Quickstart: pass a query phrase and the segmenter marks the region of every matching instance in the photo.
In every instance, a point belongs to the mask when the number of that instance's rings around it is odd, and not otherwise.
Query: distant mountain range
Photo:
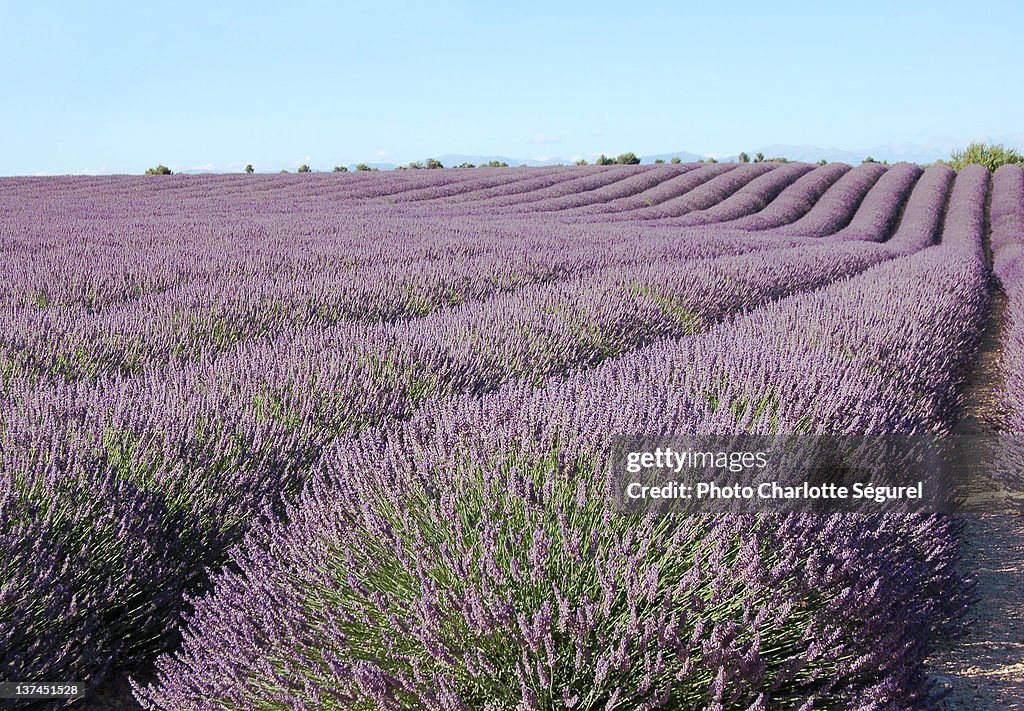
[[[816,162],[820,160],[858,164],[869,156],[879,161],[929,163],[942,158],[948,158],[951,151],[964,144],[950,140],[918,144],[908,143],[890,144],[861,149],[826,148],[812,145],[776,144],[765,146],[747,151],[752,160],[759,151],[767,158],[783,157],[794,161]],[[504,162],[511,166],[539,166],[572,165],[576,160],[560,157],[549,157],[542,159],[526,159],[497,155],[446,154],[434,157],[447,168],[466,163],[479,165],[492,161]],[[683,150],[645,155],[640,156],[641,163],[648,164],[661,160],[668,162],[676,156],[683,162],[693,162],[707,159],[713,156]],[[396,164],[381,163],[368,165],[384,170],[396,168]],[[734,161],[738,159],[738,154],[723,156],[714,156],[718,161]],[[599,155],[585,156],[591,164]],[[1024,145],[1024,135],[1019,143]],[[348,168],[354,169],[355,163]]]
[[[752,159],[759,151],[767,158],[780,157],[798,161],[815,162],[821,160],[858,164],[869,157],[879,161],[925,163],[949,157],[951,151],[965,146],[968,142],[944,136],[921,143],[903,142],[858,149],[829,148],[812,145],[788,144],[774,144],[745,151]],[[541,166],[572,165],[576,159],[557,157],[527,159],[498,155],[445,154],[434,157],[446,167],[451,167],[466,163],[479,165],[494,161],[506,163],[510,166]],[[679,157],[683,163],[707,159],[712,156],[681,150],[679,151],[639,156],[642,164],[648,164],[661,160],[668,162],[675,157]],[[1024,151],[1024,133],[989,136],[980,136],[975,139],[991,143],[1001,143]],[[400,164],[368,162],[367,166],[381,170],[393,170]],[[209,169],[187,169],[176,172],[195,174],[223,172]],[[736,161],[738,154],[713,156],[720,161]],[[585,157],[591,164],[597,158],[598,153]],[[355,170],[356,162],[347,166],[350,171]],[[321,166],[318,170],[331,170]]]
[[[816,162],[823,159],[829,162],[842,162],[852,164],[858,164],[868,157],[881,161],[921,163],[931,163],[939,159],[948,158],[952,150],[956,149],[957,144],[947,146],[907,144],[893,144],[853,150],[834,148],[826,148],[810,145],[775,144],[763,147],[747,153],[752,157],[758,152],[763,153],[767,158],[782,157],[795,161]],[[719,157],[719,160],[735,160],[738,156]]]

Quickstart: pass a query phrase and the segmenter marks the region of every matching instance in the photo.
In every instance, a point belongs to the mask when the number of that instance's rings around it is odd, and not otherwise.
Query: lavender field
[[[925,661],[960,630],[976,594],[955,518],[921,514],[800,514],[666,519],[613,513],[606,474],[617,435],[780,433],[899,434],[949,432],[961,417],[961,395],[997,291],[1007,299],[999,391],[1005,433],[1024,433],[1024,168],[967,168],[762,162],[425,170],[326,174],[0,178],[0,539],[0,680],[82,681],[87,698],[51,707],[164,709],[933,709],[941,694]],[[0,708],[47,708],[46,704],[0,700]]]

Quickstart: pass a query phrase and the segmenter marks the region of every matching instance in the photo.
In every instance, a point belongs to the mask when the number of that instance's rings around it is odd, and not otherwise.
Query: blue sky
[[[523,158],[588,156],[599,152],[647,154],[683,150],[718,156],[778,143],[855,148],[902,142],[943,145],[980,137],[1024,140],[1024,93],[1018,89],[1024,51],[1020,36],[1024,12],[1022,3],[862,2],[603,3],[595,2],[304,2],[0,2],[0,174],[138,172],[159,162],[181,169],[236,170],[249,161],[267,172],[307,162],[317,169],[355,162],[403,162],[446,153],[497,154]]]

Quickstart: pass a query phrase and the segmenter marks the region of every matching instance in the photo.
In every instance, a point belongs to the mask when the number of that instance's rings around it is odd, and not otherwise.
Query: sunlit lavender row
[[[847,282],[764,307],[693,340],[666,341],[567,380],[549,380],[539,390],[520,383],[479,400],[460,398],[427,404],[406,424],[341,443],[326,452],[287,523],[264,522],[234,559],[240,572],[225,573],[188,622],[184,651],[161,661],[161,683],[142,694],[157,708],[200,708],[210,700],[236,708],[341,706],[368,700],[380,708],[477,708],[485,700],[496,708],[713,706],[769,708],[801,698],[882,708],[894,700],[926,708],[928,690],[921,669],[932,632],[960,614],[968,597],[955,569],[955,532],[948,520],[933,518],[791,518],[778,521],[688,519],[676,528],[658,519],[625,519],[611,510],[608,483],[601,475],[612,435],[626,433],[777,431],[925,432],[947,426],[958,380],[983,320],[987,299],[985,266],[970,245],[981,238],[981,223],[949,224],[950,244],[891,261]],[[915,346],[924,339],[948,356],[922,359]],[[282,659],[280,670],[266,668],[265,659]],[[807,637],[812,628],[828,645]]]
[[[937,636],[955,624],[971,593],[957,571],[956,525],[939,517],[818,518],[694,520],[674,525],[610,514],[604,471],[613,434],[797,431],[860,433],[944,431],[956,417],[956,394],[988,311],[987,225],[991,219],[997,271],[1010,294],[1020,239],[1021,173],[945,167],[812,165],[767,162],[252,176],[153,176],[1,180],[0,246],[13,270],[0,292],[0,679],[78,680],[96,697],[127,674],[141,679],[136,695],[151,708],[625,708],[928,707],[934,692],[921,667]],[[1024,402],[1008,377],[1008,402]]]

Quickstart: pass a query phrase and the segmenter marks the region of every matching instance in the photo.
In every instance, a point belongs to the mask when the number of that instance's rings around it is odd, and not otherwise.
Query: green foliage
[[[407,168],[412,169],[439,169],[444,167],[441,162],[433,158],[429,158],[424,162],[416,161],[408,163]]]
[[[679,164],[682,162],[680,157],[678,156],[674,156],[670,161],[670,163],[675,164]]]
[[[823,166],[827,164],[829,162],[825,159],[823,158],[818,161],[817,160],[817,165]]]
[[[254,173],[254,168],[252,164],[247,164],[245,167],[244,171],[245,173],[250,174]]]
[[[863,161],[863,163],[874,163],[878,162],[873,157],[869,155]]]
[[[169,175],[173,173],[166,165],[160,164],[155,167],[146,169],[145,174],[148,175]]]
[[[344,166],[336,166],[333,168],[333,172],[338,173],[346,173],[348,172],[348,168]]]
[[[746,152],[741,152],[738,157],[739,163],[750,163],[750,157]]]
[[[765,157],[763,153],[761,152],[757,152],[754,158],[754,162],[757,163],[763,162],[765,161]]]
[[[595,162],[596,165],[611,165],[615,164],[615,159],[608,157],[603,154],[602,153]]]
[[[1007,164],[1024,165],[1024,156],[1012,148],[1008,148],[1001,144],[988,145],[980,142],[976,142],[961,150],[954,150],[951,154],[949,165],[958,171],[969,164],[979,164],[993,172],[1001,166]]]
[[[355,168],[356,171],[375,171],[378,169],[369,167],[366,163],[358,163]]]
[[[302,164],[297,170],[297,172],[302,173],[307,173],[311,172],[310,166],[306,164]]]
[[[658,158],[660,159],[655,159],[654,163],[657,164],[664,164],[666,160]]]
[[[279,172],[282,174],[286,174],[290,172],[286,169],[281,169]]]
[[[464,162],[454,167],[459,168],[476,168],[475,164],[467,162]]]
[[[509,163],[495,160],[493,160],[483,164],[479,167],[509,167]]]
[[[615,163],[627,165],[635,165],[640,163],[640,159],[632,152],[626,152],[628,153],[621,154],[615,159]]]
[[[580,159],[575,161],[575,165],[580,166],[585,166],[589,165],[589,162],[585,159]]]

